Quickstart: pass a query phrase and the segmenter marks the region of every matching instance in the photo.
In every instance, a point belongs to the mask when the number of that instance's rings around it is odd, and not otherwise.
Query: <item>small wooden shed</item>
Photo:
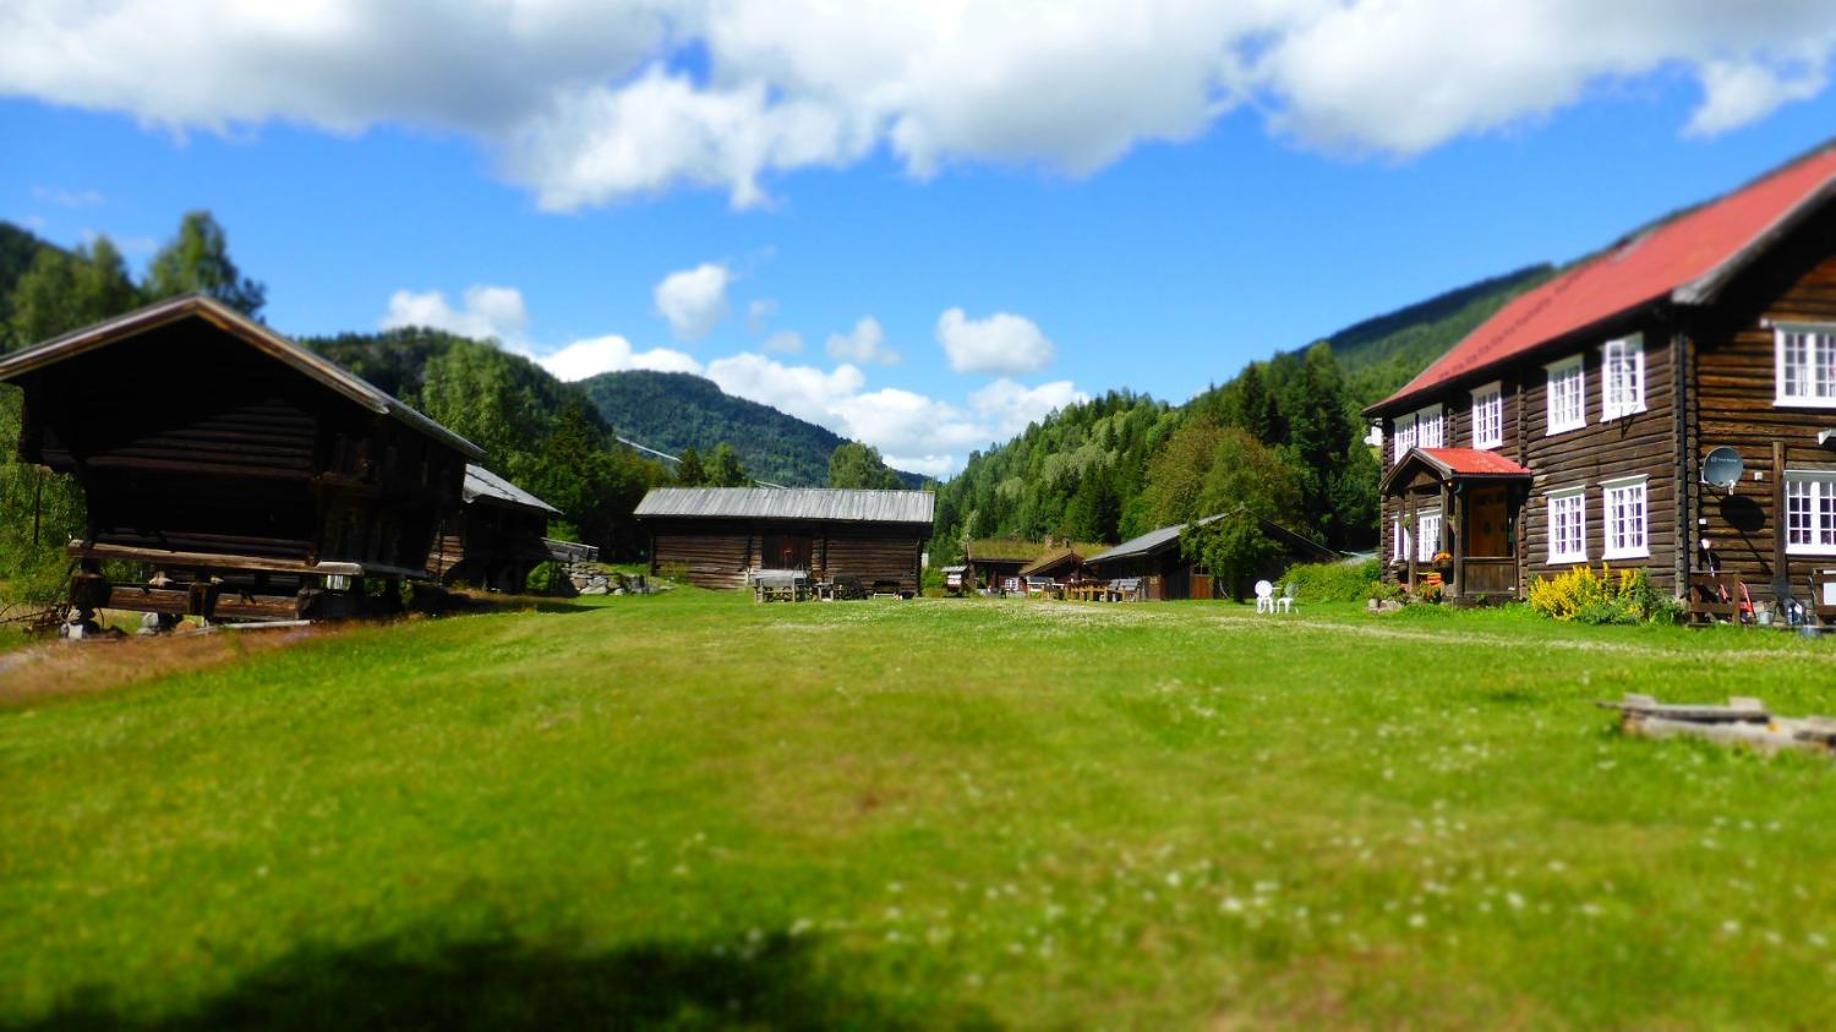
[[[526,590],[528,575],[540,564],[547,561],[566,562],[597,557],[597,548],[547,538],[549,519],[562,514],[546,502],[480,465],[466,465],[460,510],[445,520],[428,559],[429,570],[443,583],[467,582],[494,591],[521,593]]]
[[[185,614],[232,619],[279,619],[364,611],[366,579],[390,583],[427,579],[426,559],[441,515],[458,507],[467,459],[482,458],[481,449],[349,372],[209,297],[190,296],[164,301],[0,358],[0,380],[24,388],[21,459],[76,477],[86,498],[87,524],[67,548],[78,564],[71,599],[81,614],[103,605],[176,617]],[[139,565],[137,578],[115,584],[102,573],[105,560]]]
[[[712,588],[743,588],[753,570],[802,570],[819,582],[853,577],[867,590],[915,595],[919,590],[924,548],[932,533],[935,496],[925,491],[809,488],[694,488],[655,488],[641,501],[634,514],[649,530],[652,573],[678,574],[697,586]]]
[[[1139,597],[1151,600],[1212,599],[1230,587],[1219,584],[1210,571],[1183,555],[1179,537],[1186,524],[1174,524],[1145,533],[1084,561],[1091,575],[1106,580],[1140,580]],[[1274,578],[1290,563],[1301,561],[1327,561],[1338,558],[1338,553],[1242,507],[1194,521],[1201,526],[1225,519],[1257,519],[1264,534],[1285,546],[1285,555],[1261,575]]]

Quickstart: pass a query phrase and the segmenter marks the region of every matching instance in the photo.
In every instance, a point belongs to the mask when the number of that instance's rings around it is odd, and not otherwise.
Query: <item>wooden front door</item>
[[[1509,543],[1509,510],[1508,489],[1504,487],[1487,487],[1471,491],[1467,497],[1465,555],[1469,558],[1503,558],[1513,555]]]
[[[767,534],[764,539],[761,555],[761,564],[763,569],[790,570],[810,570],[811,537],[803,535],[779,534]]]

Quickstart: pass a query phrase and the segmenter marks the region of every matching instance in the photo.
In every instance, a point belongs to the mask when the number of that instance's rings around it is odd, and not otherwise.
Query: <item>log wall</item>
[[[792,535],[809,537],[810,575],[820,581],[846,576],[858,578],[870,589],[878,583],[902,592],[918,592],[923,548],[930,529],[908,525],[836,523],[801,521],[688,520],[662,518],[651,520],[653,573],[677,572],[692,584],[711,589],[743,588],[749,571],[769,567],[763,556],[767,536]]]

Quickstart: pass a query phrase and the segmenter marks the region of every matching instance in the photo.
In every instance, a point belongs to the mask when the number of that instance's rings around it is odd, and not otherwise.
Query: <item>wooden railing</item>
[[[1512,557],[1494,558],[1470,557],[1462,560],[1461,591],[1463,595],[1500,595],[1515,594],[1517,583],[1517,562]]]

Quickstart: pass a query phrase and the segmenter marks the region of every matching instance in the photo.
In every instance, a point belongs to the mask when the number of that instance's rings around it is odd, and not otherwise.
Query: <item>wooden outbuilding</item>
[[[1054,584],[1062,585],[1082,578],[1085,570],[1085,559],[1078,546],[1064,545],[1047,551],[1021,568],[1017,574],[1023,581],[1035,578],[1049,578]]]
[[[1408,585],[1438,574],[1454,598],[1525,598],[1530,581],[1589,563],[1644,570],[1659,588],[1730,613],[1746,599],[1836,604],[1822,586],[1836,563],[1836,145],[1827,145],[1723,196],[1641,229],[1509,303],[1396,393],[1367,410],[1385,433],[1390,468],[1381,489],[1387,575]]]
[[[569,562],[597,559],[597,548],[547,538],[549,520],[562,514],[546,502],[480,465],[466,466],[460,511],[445,520],[428,559],[429,570],[443,583],[470,583],[496,592],[523,593],[530,573],[542,562]]]
[[[1080,569],[1084,557],[1106,550],[1109,546],[1104,544],[1076,543],[1060,538],[1047,538],[1042,540],[1010,539],[971,539],[964,544],[964,551],[969,583],[973,586],[995,591],[1023,591],[1027,577],[1042,575],[1034,567],[1043,561],[1062,576],[1049,575],[1061,584],[1076,568]]]
[[[1142,600],[1212,599],[1230,591],[1230,585],[1220,584],[1208,569],[1182,554],[1180,533],[1188,524],[1176,524],[1152,530],[1084,561],[1090,576],[1109,581],[1132,581],[1131,590]],[[1242,508],[1197,519],[1196,525],[1207,525],[1226,519],[1255,519],[1266,536],[1284,546],[1284,553],[1254,575],[1272,579],[1293,562],[1324,562],[1339,558],[1338,553],[1298,533]]]
[[[649,492],[634,512],[649,532],[652,573],[680,575],[698,587],[743,588],[754,571],[805,571],[816,582],[850,581],[869,591],[917,595],[925,547],[932,533],[935,495],[923,491],[804,488],[658,488]]]
[[[79,567],[72,586],[72,602],[81,614],[102,606],[160,614],[169,621],[187,613],[222,619],[280,619],[364,612],[368,583],[427,579],[426,561],[441,515],[459,505],[466,461],[483,456],[479,448],[357,377],[213,299],[192,295],[153,305],[0,358],[0,380],[24,388],[21,459],[76,477],[86,500],[87,524],[67,548]],[[102,565],[117,560],[141,571],[131,580],[111,583]]]

